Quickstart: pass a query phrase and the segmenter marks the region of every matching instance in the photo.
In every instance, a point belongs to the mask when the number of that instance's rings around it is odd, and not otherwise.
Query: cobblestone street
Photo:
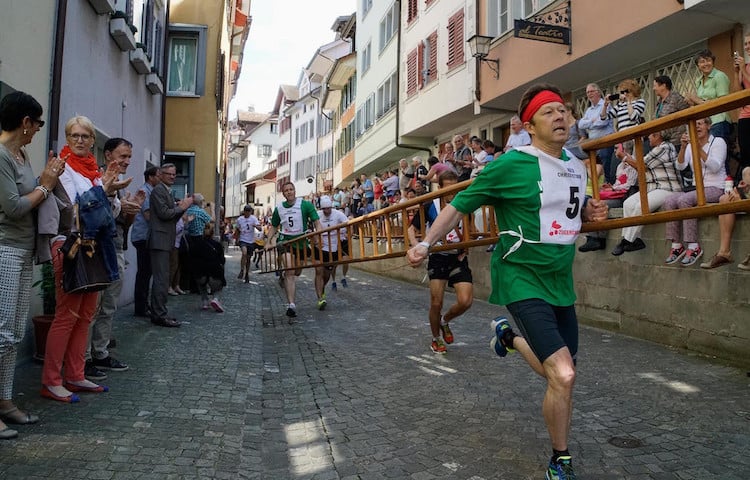
[[[452,325],[456,340],[444,357],[430,353],[427,317],[428,289],[350,270],[349,288],[328,292],[328,309],[317,312],[309,269],[299,282],[297,323],[288,325],[282,291],[273,275],[253,275],[249,285],[237,280],[238,252],[231,249],[227,265],[228,288],[221,295],[227,312],[201,311],[197,295],[169,297],[169,312],[184,322],[180,329],[160,328],[132,315],[132,306],[123,307],[116,316],[114,356],[130,364],[130,371],[109,373],[110,393],[82,395],[81,403],[68,406],[39,397],[40,364],[24,363],[16,373],[19,405],[43,418],[37,425],[19,427],[19,440],[0,442],[0,478],[11,480],[32,479],[388,479],[541,480],[551,451],[540,411],[544,384],[516,354],[500,360],[489,350],[490,320],[505,310],[479,301]],[[745,371],[609,332],[582,327],[570,449],[581,480],[624,479],[745,479],[750,468],[750,381]]]

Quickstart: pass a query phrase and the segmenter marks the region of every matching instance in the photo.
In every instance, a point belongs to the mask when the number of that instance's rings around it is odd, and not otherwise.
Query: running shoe
[[[341,281],[342,287],[344,288],[348,288],[348,286],[346,278],[342,278]]]
[[[241,270],[239,273],[238,277],[237,278],[241,280],[243,279],[244,275],[244,271]]]
[[[550,460],[548,468],[545,475],[545,480],[574,480],[577,478],[573,470],[571,458],[570,456],[561,456],[555,461]]]
[[[296,314],[296,308],[294,304],[289,304],[289,305],[286,311],[286,316],[287,316],[291,318],[298,316]]]
[[[327,304],[325,297],[321,297],[317,302],[317,307],[320,311],[324,310]]]
[[[681,265],[686,267],[688,266],[692,266],[698,259],[702,257],[703,253],[702,249],[699,246],[695,249],[688,249],[681,261]]]
[[[497,355],[504,358],[509,352],[514,352],[515,350],[504,345],[502,338],[506,331],[512,329],[508,321],[504,316],[500,316],[491,322],[491,327],[494,335],[491,341],[490,346]]]
[[[452,332],[448,324],[447,323],[445,324],[441,324],[440,327],[442,335],[443,338],[446,344],[452,344],[454,341],[454,337]]]
[[[244,278],[244,283],[249,283],[250,279],[249,281],[249,276],[247,273]]]
[[[333,282],[332,282],[331,286],[331,290],[333,291],[337,291],[337,285],[335,281]]]
[[[431,349],[434,353],[443,354],[447,353],[447,349],[442,339],[438,338],[439,339],[434,339],[431,344]]]
[[[670,251],[669,256],[665,259],[665,263],[669,265],[674,264],[682,260],[686,253],[685,247],[681,245],[679,248],[672,248]]]
[[[217,298],[213,298],[210,302],[210,306],[217,312],[219,313],[223,313],[224,309]]]

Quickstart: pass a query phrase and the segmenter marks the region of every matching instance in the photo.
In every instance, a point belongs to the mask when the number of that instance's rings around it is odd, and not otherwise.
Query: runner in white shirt
[[[245,283],[249,283],[250,266],[253,252],[258,247],[255,243],[255,232],[261,230],[260,224],[258,220],[252,213],[253,209],[251,205],[246,205],[243,210],[243,215],[237,218],[237,228],[239,235],[239,244],[242,252],[241,265],[241,269],[237,279],[244,279]]]
[[[339,229],[324,233],[323,232],[321,244],[317,246],[313,255],[315,259],[320,260],[325,263],[348,259],[348,252],[344,251],[339,251],[340,241],[346,240],[346,233],[345,229]],[[321,209],[318,213],[321,224],[324,229],[348,223],[348,219],[344,213],[333,208],[333,203],[329,196],[324,196],[320,198],[320,205]],[[318,306],[320,310],[324,309],[326,304],[325,295],[325,288],[331,277],[331,273],[335,267],[334,265],[316,267],[315,287],[319,297]]]

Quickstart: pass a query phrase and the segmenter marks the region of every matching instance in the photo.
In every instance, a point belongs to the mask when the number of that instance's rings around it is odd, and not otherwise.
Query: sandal
[[[6,426],[4,429],[0,430],[0,440],[6,440],[13,439],[18,437],[18,432],[9,428]]]
[[[12,407],[14,408],[4,411],[0,411],[0,420],[7,424],[14,424],[19,425],[34,424],[39,421],[39,417],[35,415],[29,413],[23,412],[16,407]]]

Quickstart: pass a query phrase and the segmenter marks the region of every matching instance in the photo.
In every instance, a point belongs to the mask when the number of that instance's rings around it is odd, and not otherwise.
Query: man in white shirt
[[[253,209],[251,205],[246,205],[243,210],[243,215],[237,218],[237,228],[239,236],[239,244],[242,252],[241,263],[241,268],[237,279],[244,279],[245,283],[249,283],[249,279],[250,265],[254,251],[257,246],[255,242],[255,234],[256,230],[261,231],[261,226],[256,216],[252,214]]]
[[[347,237],[344,229],[335,229],[321,234],[321,240],[315,247],[313,258],[324,263],[335,262],[348,259],[348,252],[342,248],[340,251],[339,247]],[[344,213],[339,210],[333,209],[333,204],[329,196],[322,196],[319,201],[321,209],[318,213],[320,222],[324,230],[333,227],[347,223],[348,219]],[[323,310],[327,303],[325,297],[325,287],[329,281],[335,265],[322,266],[316,266],[315,285],[316,292],[318,295],[318,309]]]
[[[503,151],[506,152],[513,148],[530,145],[531,143],[531,139],[528,133],[524,128],[520,119],[517,115],[512,117],[510,122],[511,134],[510,134]]]

